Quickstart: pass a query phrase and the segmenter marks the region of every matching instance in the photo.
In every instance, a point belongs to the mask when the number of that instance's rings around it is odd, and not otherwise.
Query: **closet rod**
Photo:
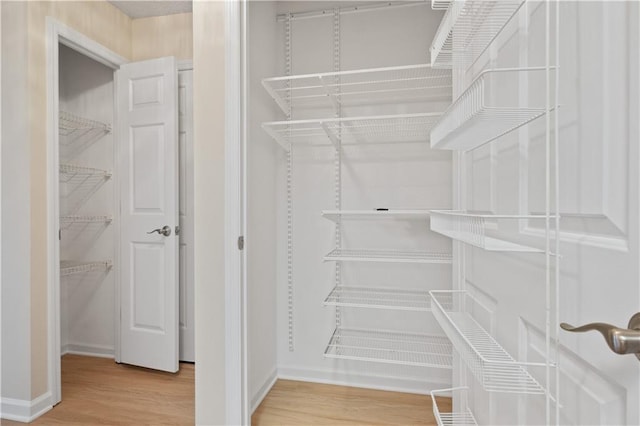
[[[423,0],[421,1],[393,2],[377,3],[372,3],[354,6],[339,8],[339,14],[341,15],[374,11],[380,9],[392,9],[408,7],[429,5],[432,2]],[[293,20],[318,18],[327,17],[333,17],[333,9],[325,9],[321,10],[317,10],[304,12],[292,13],[290,19]],[[277,22],[284,22],[288,14],[277,14]]]

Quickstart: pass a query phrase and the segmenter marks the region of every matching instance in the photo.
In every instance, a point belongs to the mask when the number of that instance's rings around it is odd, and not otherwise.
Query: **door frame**
[[[55,405],[61,401],[60,295],[60,251],[58,235],[59,223],[59,133],[58,121],[59,107],[59,43],[64,45],[114,70],[129,61],[81,33],[47,15],[46,20],[46,77],[47,99],[47,141],[46,145],[47,185],[47,298],[48,316],[47,320],[48,390],[51,395],[51,404]],[[113,214],[115,228],[114,243],[119,248],[119,209],[115,208]],[[114,173],[114,205],[118,206],[119,195],[117,173]],[[115,270],[115,294],[118,298],[119,284],[117,270]],[[117,128],[117,117],[114,113],[113,128]],[[117,104],[116,93],[114,85],[114,111]],[[117,158],[117,144],[114,144],[114,158]],[[116,251],[114,255],[116,261],[118,256]],[[116,337],[116,348],[119,347]],[[114,168],[118,164],[114,161]],[[118,263],[114,262],[116,269]]]

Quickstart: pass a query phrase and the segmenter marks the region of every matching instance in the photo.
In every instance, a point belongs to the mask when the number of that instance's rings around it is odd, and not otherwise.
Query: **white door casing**
[[[179,189],[179,224],[180,228],[179,243],[179,277],[180,299],[180,361],[195,362],[194,347],[195,343],[194,314],[194,249],[193,245],[194,231],[194,185],[193,162],[193,69],[181,69],[178,74],[179,94]]]
[[[120,362],[172,372],[178,371],[179,330],[178,325],[179,302],[178,283],[178,238],[174,232],[178,222],[178,86],[176,60],[170,57],[123,65],[116,74],[118,96],[121,191],[120,341]],[[169,226],[170,236],[150,231]]]

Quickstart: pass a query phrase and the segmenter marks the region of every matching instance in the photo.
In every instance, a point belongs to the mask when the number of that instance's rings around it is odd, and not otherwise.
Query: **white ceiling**
[[[107,0],[112,4],[118,8],[124,13],[133,19],[157,16],[161,16],[182,13],[188,13],[192,12],[192,0],[139,0],[135,1],[113,0]]]

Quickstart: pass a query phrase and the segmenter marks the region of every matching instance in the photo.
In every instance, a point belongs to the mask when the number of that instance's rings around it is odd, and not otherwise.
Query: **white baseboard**
[[[10,398],[0,398],[0,418],[15,421],[29,423],[42,415],[52,409],[53,406],[51,392],[46,392],[46,393],[30,401]]]
[[[71,354],[78,355],[98,357],[111,359],[115,358],[114,352],[114,348],[110,347],[95,345],[89,345],[73,343],[70,343],[63,346],[61,351],[61,355]]]
[[[274,368],[272,372],[267,378],[263,384],[251,398],[251,415],[255,411],[269,392],[277,380],[278,378],[278,370]]]
[[[431,390],[451,387],[451,382],[427,382],[423,380],[392,377],[390,376],[359,374],[355,374],[340,372],[333,370],[309,369],[279,366],[278,369],[278,378],[283,379],[355,387],[388,391],[428,395]]]

